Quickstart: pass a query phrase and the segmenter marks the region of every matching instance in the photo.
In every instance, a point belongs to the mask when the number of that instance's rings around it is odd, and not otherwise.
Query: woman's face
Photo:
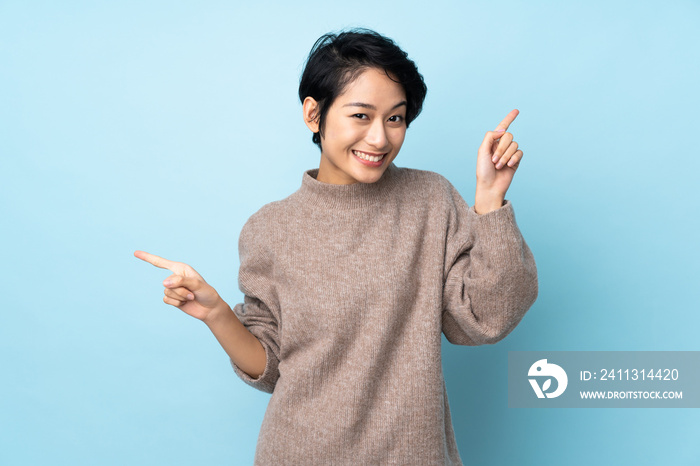
[[[327,113],[323,137],[321,139],[322,151],[317,180],[332,184],[373,183],[380,179],[385,170],[398,154],[405,137],[406,94],[402,86],[389,78],[384,71],[376,68],[369,68],[358,76],[333,103]]]

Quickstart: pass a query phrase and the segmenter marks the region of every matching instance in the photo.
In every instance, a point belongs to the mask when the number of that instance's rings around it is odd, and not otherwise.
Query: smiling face
[[[323,135],[321,139],[322,151],[317,180],[333,184],[372,183],[378,181],[388,166],[397,156],[404,140],[406,129],[406,95],[402,85],[391,80],[384,71],[376,68],[369,68],[359,75],[356,80],[347,85],[343,93],[337,97],[327,112]],[[318,122],[314,118],[317,103],[313,98],[307,97],[304,102],[304,116],[308,127],[314,132],[318,132]]]

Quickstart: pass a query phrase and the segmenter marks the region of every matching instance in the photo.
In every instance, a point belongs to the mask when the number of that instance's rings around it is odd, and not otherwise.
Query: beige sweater
[[[372,464],[462,465],[454,435],[441,362],[441,332],[454,345],[494,344],[512,331],[536,299],[538,286],[535,261],[516,224],[511,203],[506,200],[501,208],[483,215],[475,214],[448,180],[435,172],[399,167],[391,163],[379,181],[369,184],[334,185],[315,180],[318,169],[304,171],[301,188],[283,200],[266,204],[245,223],[239,239],[240,268],[239,285],[245,300],[233,308],[239,320],[259,339],[268,357],[264,373],[255,380],[232,363],[235,373],[248,384],[271,395],[256,446],[255,465],[368,465]]]

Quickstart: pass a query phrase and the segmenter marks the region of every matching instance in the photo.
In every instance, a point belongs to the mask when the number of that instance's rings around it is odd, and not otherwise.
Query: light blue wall
[[[412,124],[396,165],[442,172],[473,203],[475,154],[482,137],[514,107],[522,112],[510,128],[526,155],[509,192],[519,225],[535,255],[540,276],[540,297],[518,328],[498,346],[471,348],[444,344],[444,365],[458,444],[465,463],[483,465],[700,464],[700,413],[691,409],[508,409],[506,352],[518,350],[700,350],[698,214],[698,124],[700,60],[700,6],[697,1],[453,2],[382,2],[358,0],[353,2],[177,2],[0,1],[0,180],[2,295],[0,307],[0,465],[251,464],[258,432],[269,396],[245,385],[235,376],[222,349],[203,324],[162,302],[162,280],[169,274],[132,257],[136,248],[193,265],[231,305],[239,301],[237,241],[242,224],[257,209],[298,189],[303,171],[318,166],[319,155],[303,122],[296,92],[303,63],[314,41],[323,33],[351,26],[371,27],[395,39],[416,62],[430,89],[422,115]]]

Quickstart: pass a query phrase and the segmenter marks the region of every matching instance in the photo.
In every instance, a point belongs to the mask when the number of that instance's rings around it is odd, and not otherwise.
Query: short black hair
[[[391,79],[403,86],[407,98],[406,115],[406,128],[420,114],[427,90],[423,77],[418,71],[416,65],[394,41],[372,30],[364,28],[353,28],[346,31],[325,34],[316,41],[309,54],[299,85],[299,97],[302,103],[309,96],[315,99],[319,106],[319,132],[313,134],[312,141],[322,150],[321,141],[328,109],[349,83],[355,80],[361,73],[370,68],[383,69]]]

